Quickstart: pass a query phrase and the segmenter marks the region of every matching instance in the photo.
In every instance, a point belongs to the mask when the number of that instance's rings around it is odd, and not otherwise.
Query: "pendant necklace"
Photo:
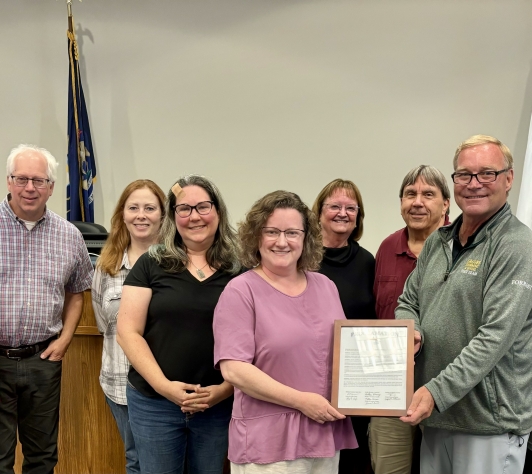
[[[208,261],[203,267],[199,268],[193,263],[191,259],[189,259],[190,263],[196,268],[196,272],[199,278],[202,279],[206,278],[206,276],[204,272],[202,270],[208,265]]]

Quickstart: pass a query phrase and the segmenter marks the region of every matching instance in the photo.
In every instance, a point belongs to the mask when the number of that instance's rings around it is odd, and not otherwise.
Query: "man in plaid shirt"
[[[0,473],[13,473],[17,428],[24,455],[23,473],[52,474],[57,461],[57,441],[62,360],[68,348],[81,315],[84,289],[90,289],[93,270],[81,233],[72,225],[45,207],[53,191],[58,163],[47,150],[28,145],[22,145],[12,150],[7,161],[7,182],[9,194],[0,204]]]

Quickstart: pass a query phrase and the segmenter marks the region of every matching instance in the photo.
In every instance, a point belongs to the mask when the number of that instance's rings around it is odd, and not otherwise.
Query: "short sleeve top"
[[[248,271],[231,282],[223,292],[215,311],[214,323],[215,345],[215,363],[225,360],[236,360],[251,363],[277,381],[300,391],[317,393],[330,400],[332,372],[333,329],[335,320],[345,318],[336,286],[325,276],[315,273],[306,273],[307,286],[304,292],[294,297],[281,293],[253,271]],[[235,388],[235,399],[229,435],[229,459],[235,463],[268,463],[301,458],[332,457],[338,449],[357,447],[350,419],[320,424],[307,417],[297,410],[256,399]]]
[[[170,380],[205,386],[223,383],[222,374],[213,367],[213,352],[214,342],[212,326],[214,309],[223,290],[234,276],[219,270],[205,280],[199,281],[186,270],[179,273],[170,273],[163,270],[149,254],[144,254],[137,261],[125,280],[124,285],[148,288],[152,289],[152,297],[148,309],[144,337],[164,375]],[[135,369],[131,366],[128,378],[130,383],[145,396],[160,397],[155,391]]]

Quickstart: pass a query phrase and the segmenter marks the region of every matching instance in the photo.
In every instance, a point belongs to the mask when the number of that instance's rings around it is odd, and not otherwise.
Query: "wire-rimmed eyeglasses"
[[[277,228],[273,227],[262,227],[262,234],[263,238],[270,240],[277,240],[280,236],[282,232],[288,241],[293,241],[297,240],[304,235],[305,231],[298,229],[291,229],[281,230]]]
[[[32,178],[10,175],[12,180],[17,187],[23,187],[27,186],[28,182],[32,181],[34,188],[45,188],[51,181],[50,179],[40,178]]]
[[[360,206],[356,205],[342,205],[334,203],[331,204],[325,203],[322,205],[324,206],[332,213],[338,213],[343,209],[345,209],[345,212],[350,215],[355,215],[358,211]]]

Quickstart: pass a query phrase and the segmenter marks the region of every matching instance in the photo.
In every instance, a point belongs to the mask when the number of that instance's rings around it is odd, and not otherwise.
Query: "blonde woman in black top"
[[[337,286],[346,319],[376,319],[373,289],[375,274],[375,260],[372,254],[360,246],[358,242],[363,235],[364,208],[361,194],[358,188],[351,180],[335,179],[323,188],[314,202],[313,210],[318,217],[321,227],[324,249],[324,256],[319,272],[330,278]],[[370,419],[366,417],[351,417],[359,447],[355,450],[343,450],[340,455],[339,474],[361,474],[372,472],[367,433]]]

